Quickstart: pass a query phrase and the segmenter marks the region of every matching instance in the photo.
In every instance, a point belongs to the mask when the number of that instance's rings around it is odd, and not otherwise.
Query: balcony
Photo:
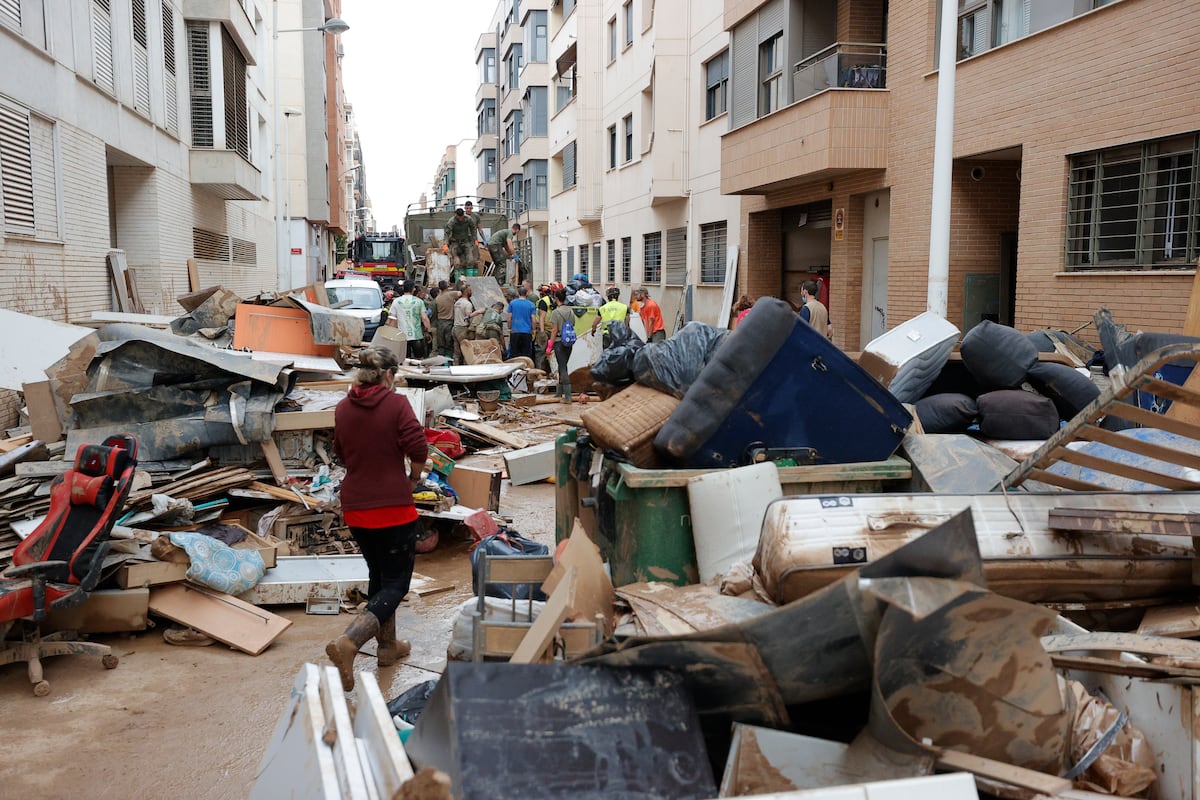
[[[796,64],[792,73],[793,103],[722,135],[721,192],[725,194],[759,194],[859,171],[886,168],[890,95],[886,88],[886,52],[884,46],[838,43]]]
[[[255,29],[242,0],[183,0],[183,17],[188,20],[220,21],[231,35],[248,64],[252,66],[256,64],[254,43],[256,35]]]
[[[190,182],[226,200],[261,200],[259,189],[261,183],[261,172],[236,151],[219,149],[194,148],[190,149]]]

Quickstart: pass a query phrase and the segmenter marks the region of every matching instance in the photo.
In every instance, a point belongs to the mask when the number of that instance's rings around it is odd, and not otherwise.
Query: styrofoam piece
[[[691,479],[688,484],[688,490],[694,540],[700,579],[703,584],[724,573],[736,562],[751,560],[757,548],[762,522],[769,503],[783,496],[778,469],[772,461],[745,467],[716,471]]]
[[[35,383],[46,380],[45,370],[67,354],[71,345],[93,332],[91,328],[66,324],[5,309],[0,310],[0,388],[21,391],[23,383]]]
[[[873,340],[864,347],[858,363],[886,387],[901,402],[912,403],[919,399],[938,376],[959,338],[960,330],[944,318],[932,312],[925,312],[901,324]]]
[[[555,464],[555,441],[550,441],[504,454],[510,482],[514,485],[521,485],[547,479],[554,474]]]

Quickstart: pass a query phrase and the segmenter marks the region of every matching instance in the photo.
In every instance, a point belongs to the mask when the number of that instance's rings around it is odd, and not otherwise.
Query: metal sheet
[[[96,351],[96,358],[89,367],[89,391],[101,391],[122,385],[144,387],[164,383],[180,382],[182,378],[196,380],[228,374],[286,388],[282,382],[282,374],[288,364],[282,361],[258,361],[232,351],[221,350],[169,333],[162,333],[163,338],[148,336],[103,341]],[[102,339],[114,325],[101,330]]]
[[[311,329],[314,342],[319,345],[335,345],[358,346],[364,342],[365,324],[362,318],[345,311],[337,310],[309,302],[299,295],[290,295],[287,299],[310,314]]]

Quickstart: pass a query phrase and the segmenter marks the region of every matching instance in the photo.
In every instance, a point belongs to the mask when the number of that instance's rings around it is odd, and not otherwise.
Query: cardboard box
[[[449,474],[448,482],[457,495],[459,504],[466,506],[495,512],[499,511],[502,471],[497,469],[483,469],[460,464]]]

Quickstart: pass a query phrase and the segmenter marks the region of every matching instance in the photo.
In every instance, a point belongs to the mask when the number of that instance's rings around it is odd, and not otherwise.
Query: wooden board
[[[1098,651],[1125,652],[1142,655],[1165,656],[1190,659],[1200,661],[1200,642],[1128,633],[1099,632],[1082,634],[1053,635],[1042,637],[1042,645],[1047,653],[1055,653],[1077,651]]]
[[[277,484],[284,487],[288,482],[288,474],[277,445],[272,437],[260,443],[264,458],[271,471],[273,477]]]
[[[314,411],[283,412],[275,414],[275,431],[287,431],[334,428],[334,408]]]
[[[950,750],[945,750],[938,756],[937,761],[939,765],[950,769],[968,772],[1005,783],[1034,790],[1051,797],[1071,788],[1071,781],[1056,776],[1027,769],[982,757]]]
[[[149,605],[151,611],[179,623],[195,629],[214,639],[251,655],[259,654],[292,625],[291,621],[224,593],[184,583],[178,583],[151,589]]]
[[[549,597],[542,611],[533,623],[510,659],[510,663],[525,664],[540,662],[559,628],[565,620],[574,602],[574,594],[578,568],[571,566]]]
[[[614,589],[597,546],[590,538],[580,522],[576,520],[572,533],[558,558],[557,564],[543,583],[543,591],[552,595],[559,583],[572,568],[577,571],[569,617],[575,622],[592,622],[599,618],[603,619],[606,634],[613,629]]]
[[[198,292],[201,288],[200,278],[196,259],[192,258],[188,258],[186,262],[189,287],[189,292]]]
[[[56,408],[50,382],[46,381],[22,384],[22,391],[29,417],[33,437],[48,443],[63,441],[63,427]]]
[[[130,313],[135,311],[128,289],[125,276],[127,265],[125,254],[123,250],[110,250],[106,257],[106,263],[109,273],[110,281],[116,295],[117,305],[117,311]]]
[[[1160,636],[1189,638],[1200,636],[1200,605],[1186,605],[1151,608],[1147,610],[1137,630],[1138,635]]]
[[[508,432],[486,423],[463,420],[458,420],[455,426],[497,444],[516,449],[522,449],[528,447],[533,444],[523,437]]]

